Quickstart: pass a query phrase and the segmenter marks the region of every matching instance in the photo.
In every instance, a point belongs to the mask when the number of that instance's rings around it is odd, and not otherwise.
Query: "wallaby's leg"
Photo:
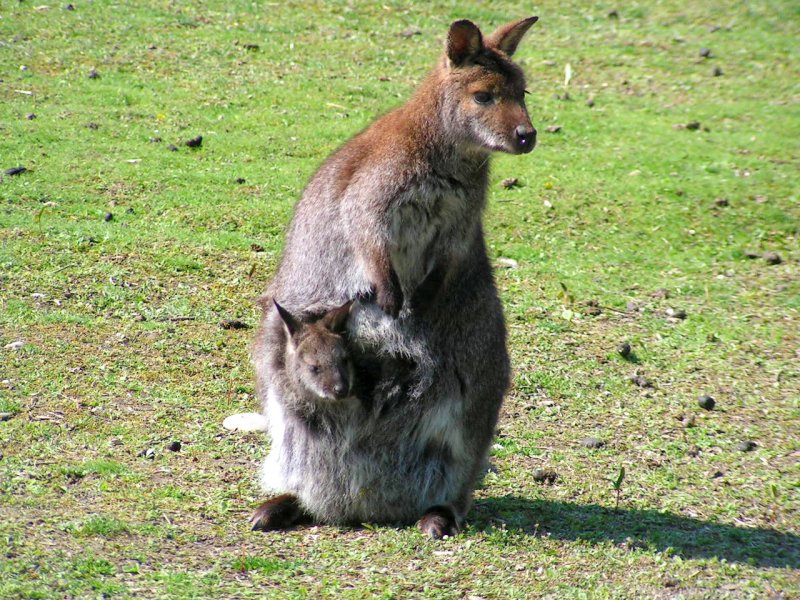
[[[249,521],[253,530],[265,531],[286,529],[300,523],[310,521],[310,516],[303,511],[296,496],[289,494],[283,494],[263,502],[255,511]]]
[[[447,535],[451,537],[458,533],[458,526],[456,516],[450,507],[440,505],[429,508],[422,517],[419,522],[419,526],[422,531],[433,539],[440,539]]]

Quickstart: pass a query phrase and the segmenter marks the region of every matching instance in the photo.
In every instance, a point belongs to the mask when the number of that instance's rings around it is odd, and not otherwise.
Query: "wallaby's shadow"
[[[630,544],[663,551],[670,547],[683,558],[717,558],[729,561],[749,564],[757,567],[800,568],[800,536],[770,529],[738,527],[649,510],[631,509],[614,509],[592,504],[587,505],[539,500],[530,500],[513,495],[477,501],[469,517],[472,526],[479,530],[487,530],[501,523],[509,530],[531,534],[548,534],[554,539],[600,542],[608,541],[619,544]]]

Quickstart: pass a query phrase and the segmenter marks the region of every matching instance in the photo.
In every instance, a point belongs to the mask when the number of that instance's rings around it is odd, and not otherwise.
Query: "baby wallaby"
[[[305,400],[322,400],[335,401],[344,399],[350,395],[353,387],[354,373],[353,363],[343,335],[345,331],[352,301],[325,313],[318,319],[311,321],[304,321],[292,314],[273,299],[274,305],[282,321],[286,334],[285,369],[297,393]]]

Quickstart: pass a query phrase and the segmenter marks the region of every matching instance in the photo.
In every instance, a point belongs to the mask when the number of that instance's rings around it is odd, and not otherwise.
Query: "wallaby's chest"
[[[389,247],[393,265],[401,281],[412,286],[422,278],[443,252],[458,252],[458,246],[464,243],[464,235],[480,217],[479,199],[474,196],[476,192],[459,183],[446,178],[430,177],[410,186],[390,212]]]

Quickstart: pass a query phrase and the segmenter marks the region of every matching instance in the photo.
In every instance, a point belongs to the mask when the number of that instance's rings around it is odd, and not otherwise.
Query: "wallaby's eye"
[[[309,369],[312,374],[316,374],[315,375],[320,373],[320,367],[316,365],[309,365]]]
[[[474,93],[473,97],[476,103],[484,105],[491,103],[493,99],[492,93],[482,91]]]

